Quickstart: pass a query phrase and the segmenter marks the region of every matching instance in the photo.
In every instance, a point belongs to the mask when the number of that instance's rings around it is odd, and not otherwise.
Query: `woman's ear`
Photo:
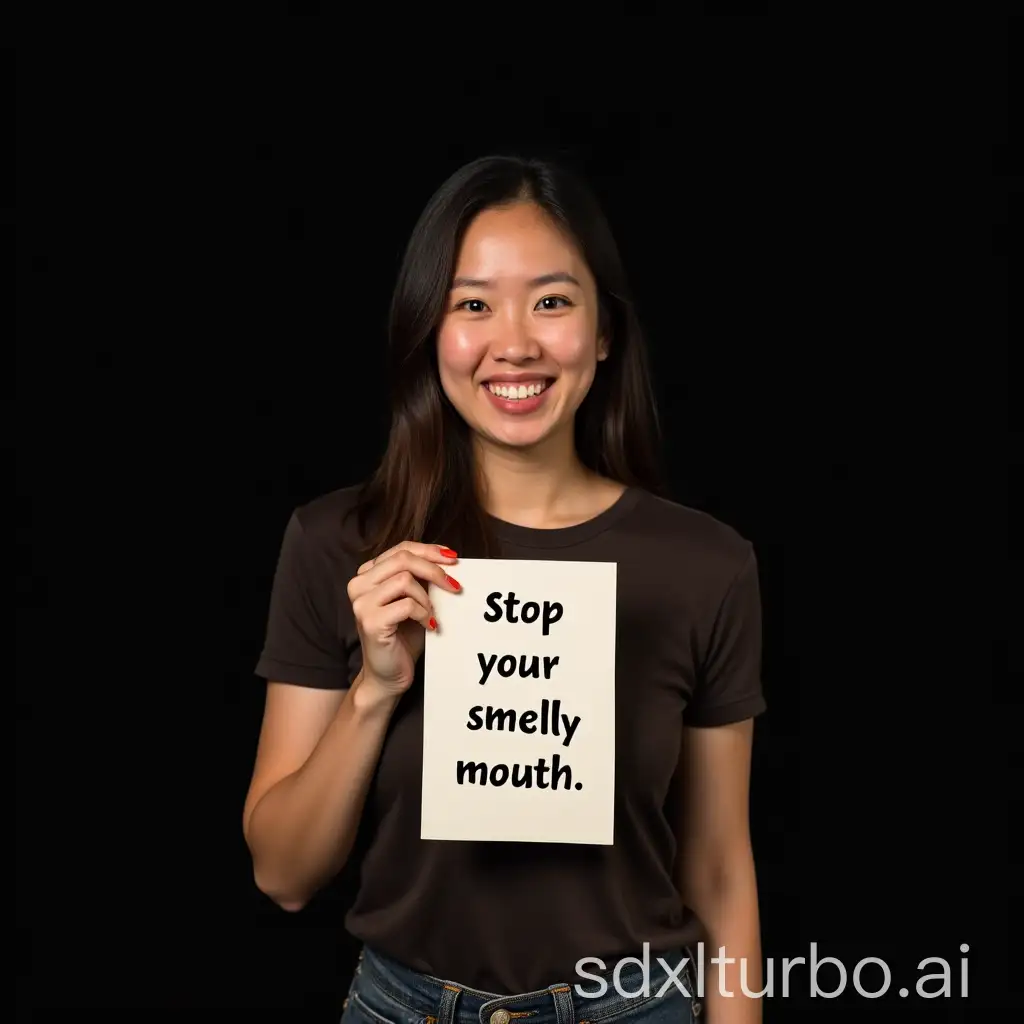
[[[610,348],[609,338],[611,334],[611,319],[607,307],[602,303],[599,308],[597,327],[597,360],[602,361],[606,360],[609,354]]]

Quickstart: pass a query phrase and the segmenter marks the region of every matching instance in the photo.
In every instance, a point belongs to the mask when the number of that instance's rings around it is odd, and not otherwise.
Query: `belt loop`
[[[454,1024],[455,1018],[456,1001],[461,992],[459,988],[450,984],[444,983],[442,995],[438,1012],[437,1024]]]
[[[703,1008],[701,996],[699,994],[700,978],[698,972],[698,962],[692,947],[686,946],[683,953],[687,958],[687,963],[684,972],[684,981],[691,998],[691,1015],[694,1020],[700,1016]]]
[[[554,1000],[557,1024],[576,1024],[575,1010],[571,994],[572,988],[566,984],[550,989]]]

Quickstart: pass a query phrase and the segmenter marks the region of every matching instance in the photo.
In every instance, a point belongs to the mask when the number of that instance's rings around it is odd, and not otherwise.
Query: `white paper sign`
[[[617,567],[616,563],[534,560],[460,559],[451,572],[464,588],[458,595],[429,587],[439,630],[426,633],[421,838],[435,840],[548,842],[608,845],[613,844],[615,724],[615,652]]]

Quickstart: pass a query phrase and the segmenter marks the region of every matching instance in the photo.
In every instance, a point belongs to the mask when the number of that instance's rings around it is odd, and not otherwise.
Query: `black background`
[[[5,223],[17,229],[17,663],[17,985],[22,1014],[42,1020],[96,1008],[117,1019],[336,1020],[356,950],[341,926],[352,883],[346,876],[298,916],[280,911],[254,889],[240,820],[262,706],[262,683],[254,677],[277,550],[290,509],[326,490],[361,480],[381,453],[387,421],[383,325],[400,254],[422,204],[457,165],[489,151],[540,149],[575,162],[599,190],[621,245],[652,350],[676,499],[711,512],[754,541],[763,574],[767,714],[758,722],[752,802],[766,957],[794,956],[883,957],[893,970],[892,995],[809,1000],[805,967],[790,998],[769,1000],[766,1020],[979,1019],[1021,1003],[1013,806],[1020,657],[1006,644],[1008,539],[1004,476],[1011,209],[1019,214],[1020,150],[1008,107],[1010,52],[1019,63],[1020,21],[930,26],[777,16],[635,14],[622,22],[560,21],[543,10],[453,10],[422,28],[389,11],[327,16],[310,5],[236,23],[63,25],[61,40],[8,52],[8,84],[17,88],[18,180],[6,179]],[[925,956],[959,962],[961,942],[970,944],[970,998],[900,1000]]]

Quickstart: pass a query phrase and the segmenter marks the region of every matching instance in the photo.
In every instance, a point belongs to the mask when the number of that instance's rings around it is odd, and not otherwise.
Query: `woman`
[[[256,671],[268,681],[265,715],[243,824],[259,888],[286,909],[298,910],[342,868],[358,844],[363,849],[360,888],[345,925],[364,944],[345,1010],[345,1020],[395,1024],[502,1024],[526,1015],[543,1022],[682,1021],[706,1012],[713,1024],[760,1021],[760,1003],[740,990],[739,963],[745,958],[747,992],[759,990],[760,958],[757,893],[748,826],[748,788],[753,718],[765,708],[760,682],[760,609],[753,547],[726,525],[660,496],[655,422],[644,347],[613,238],[593,196],[567,172],[542,162],[497,157],[478,160],[458,171],[432,198],[413,232],[397,282],[390,323],[393,418],[387,452],[369,484],[335,491],[296,509],[287,527],[273,587],[266,643]],[[428,587],[458,592],[458,557],[467,556],[617,561],[615,844],[609,846],[421,841],[419,807],[422,762],[422,655],[425,631],[437,625]],[[696,990],[695,949],[705,941],[703,994]],[[721,946],[734,961],[718,976],[708,964]],[[645,943],[648,951],[650,990],[641,992]]]

